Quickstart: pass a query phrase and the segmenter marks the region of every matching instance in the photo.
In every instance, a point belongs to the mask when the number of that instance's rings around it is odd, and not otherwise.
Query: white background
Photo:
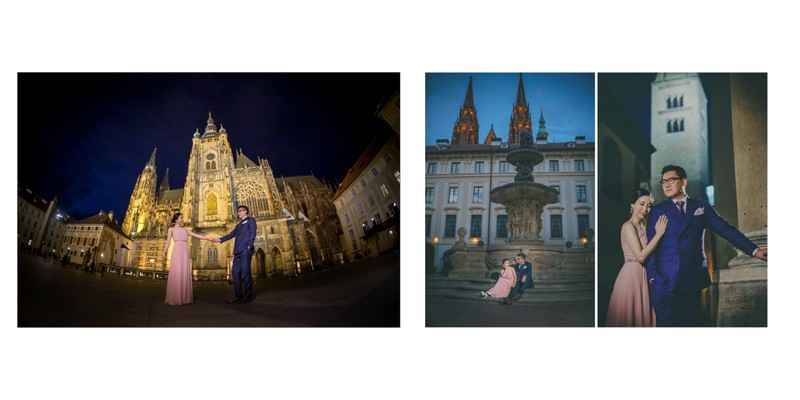
[[[17,328],[15,264],[15,175],[3,175],[3,262],[2,383],[25,397],[133,398],[179,396],[183,398],[410,398],[579,398],[765,397],[769,393],[795,393],[798,321],[796,253],[786,254],[796,231],[797,167],[797,23],[793,13],[764,1],[739,7],[707,5],[698,1],[562,1],[547,3],[516,0],[395,2],[359,1],[249,2],[161,1],[120,3],[107,1],[7,2],[0,6],[3,23],[0,27],[2,120],[9,141],[24,133],[24,121],[16,121],[16,72],[52,71],[111,72],[119,71],[400,72],[402,111],[402,312],[400,329],[169,329],[165,328],[67,329]],[[588,328],[473,328],[425,328],[424,262],[421,253],[424,169],[424,72],[655,72],[769,72],[769,129],[770,237],[773,250],[769,283],[769,328],[756,329],[629,330]],[[120,346],[128,340],[163,344],[149,349]],[[3,165],[17,165],[16,154]],[[142,380],[120,379],[141,374]],[[159,375],[158,384],[145,377]]]

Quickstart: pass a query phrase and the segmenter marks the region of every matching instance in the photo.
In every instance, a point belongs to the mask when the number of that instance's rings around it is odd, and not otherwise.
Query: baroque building
[[[497,137],[492,126],[483,144],[476,139],[467,143],[450,143],[445,139],[438,140],[436,146],[426,146],[425,205],[425,240],[434,247],[433,261],[437,269],[442,267],[442,254],[457,242],[457,228],[464,227],[467,232],[466,239],[471,243],[488,245],[509,240],[509,218],[504,205],[491,202],[489,197],[492,189],[514,181],[515,167],[505,160],[506,154],[519,146],[519,132],[531,128],[531,118],[521,74],[516,101],[512,108],[508,142]],[[550,186],[559,193],[557,202],[544,207],[540,234],[544,244],[569,246],[591,241],[595,215],[594,197],[595,144],[585,140],[585,136],[577,136],[574,141],[562,143],[548,143],[548,134],[543,111],[541,111],[536,139],[536,149],[544,155],[544,161],[533,168],[537,182]],[[459,115],[463,117],[465,107],[473,103],[470,81],[465,102]],[[477,113],[471,115],[477,122]]]
[[[256,278],[287,276],[319,268],[341,257],[341,246],[336,238],[340,229],[336,222],[335,209],[330,201],[334,190],[313,176],[297,177],[277,180],[268,161],[259,157],[255,163],[240,150],[233,151],[228,140],[228,133],[221,123],[218,130],[210,112],[203,134],[197,130],[193,135],[184,188],[170,189],[168,168],[160,185],[156,186],[157,178],[155,149],[136,181],[122,227],[134,240],[130,266],[144,270],[165,271],[168,265],[161,257],[172,215],[178,212],[183,214],[186,228],[204,236],[220,237],[231,231],[237,223],[236,209],[244,204],[258,223],[252,272]],[[218,244],[189,237],[189,250],[194,274],[197,279],[225,279],[232,259],[233,241]]]
[[[49,202],[19,182],[18,187],[18,245],[21,250],[27,252],[60,257],[62,253],[60,246],[63,236],[66,222],[69,221],[69,217],[61,213],[57,208],[58,201],[56,196]]]
[[[399,248],[400,236],[399,232],[400,218],[400,140],[399,136],[400,116],[399,93],[395,92],[381,108],[377,115],[387,124],[388,129],[381,129],[347,174],[333,198],[342,228],[341,243],[348,260],[352,261],[362,258],[371,258]]]

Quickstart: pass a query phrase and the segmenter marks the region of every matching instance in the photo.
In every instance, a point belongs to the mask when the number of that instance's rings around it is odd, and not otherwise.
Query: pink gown
[[[623,241],[622,248],[625,261],[617,277],[609,304],[606,322],[607,327],[655,327],[655,311],[650,307],[649,294],[649,288],[646,270],[636,259],[627,242]],[[640,225],[638,229],[640,242],[643,249],[647,244],[647,239],[644,227]]]
[[[487,293],[491,297],[507,297],[509,293],[515,282],[515,273],[513,267],[505,268],[503,274],[497,282]]]
[[[193,304],[192,275],[187,242],[188,238],[188,234],[186,230],[182,228],[172,227],[172,233],[173,247],[169,270],[165,302],[166,304],[175,305]]]

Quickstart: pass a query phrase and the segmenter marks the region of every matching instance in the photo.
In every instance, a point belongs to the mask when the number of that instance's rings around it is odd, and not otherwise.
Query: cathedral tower
[[[203,227],[223,227],[228,220],[236,219],[235,201],[233,186],[233,177],[234,161],[226,130],[221,125],[218,131],[210,111],[204,133],[197,131],[193,134],[192,144],[184,190],[182,207],[185,223]]]
[[[520,137],[520,132],[524,130],[531,131],[531,115],[529,110],[529,106],[526,100],[522,76],[521,72],[518,87],[517,99],[512,108],[512,114],[510,118],[510,124],[508,138],[508,143],[519,143]]]
[[[154,149],[150,159],[145,166],[143,170],[139,175],[130,199],[122,227],[123,232],[132,236],[149,228],[148,223],[154,218],[153,211],[156,200],[156,178],[157,178],[155,161],[156,157],[156,149]]]
[[[705,188],[709,181],[707,98],[698,73],[658,73],[655,80],[651,83],[651,142],[657,151],[651,155],[651,185],[654,196],[660,200],[664,198],[660,183],[662,168],[667,165],[678,165],[686,170],[688,180],[687,193],[691,196],[705,198]]]
[[[472,84],[472,76],[469,83],[464,103],[460,109],[459,116],[454,126],[452,137],[451,144],[455,145],[460,144],[477,144],[479,127],[477,117],[477,111],[474,104]]]
[[[545,120],[543,116],[543,111],[540,107],[539,129],[536,138],[536,144],[547,144],[549,135],[546,129],[545,124]]]

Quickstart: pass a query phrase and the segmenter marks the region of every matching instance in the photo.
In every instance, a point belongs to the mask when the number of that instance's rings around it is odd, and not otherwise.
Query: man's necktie
[[[684,209],[683,207],[684,203],[683,201],[676,201],[676,205],[678,208],[678,209],[682,216],[683,215],[685,214]]]

